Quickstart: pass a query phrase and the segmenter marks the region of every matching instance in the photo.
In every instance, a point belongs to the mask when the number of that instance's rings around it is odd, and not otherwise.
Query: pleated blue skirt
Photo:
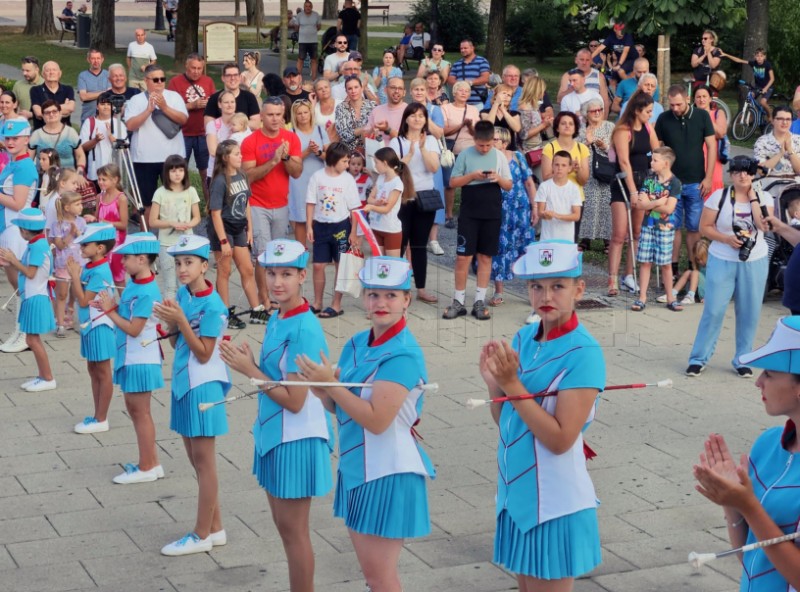
[[[330,451],[327,441],[321,438],[305,438],[278,445],[262,457],[254,450],[253,472],[262,488],[274,497],[284,499],[297,499],[327,495],[333,486]]]
[[[214,437],[228,434],[228,424],[225,405],[218,405],[210,408],[205,411],[200,411],[199,403],[215,403],[223,400],[226,395],[220,382],[215,381],[202,384],[191,390],[178,400],[173,390],[172,396],[170,422],[170,429],[185,437]]]
[[[578,577],[591,571],[602,562],[596,509],[590,508],[542,523],[527,532],[521,532],[505,510],[497,518],[493,561],[514,573],[549,580]]]
[[[81,356],[90,362],[98,362],[113,359],[116,351],[115,330],[107,325],[101,325],[86,332],[82,332],[80,337],[81,341],[80,346]]]
[[[21,331],[27,334],[43,334],[51,332],[55,330],[56,326],[53,308],[49,297],[44,295],[36,295],[21,301],[18,318]]]
[[[160,364],[140,364],[124,366],[114,371],[114,383],[120,386],[123,393],[141,393],[153,391],[164,386],[164,381],[162,373],[162,368]]]
[[[334,516],[343,518],[347,527],[359,533],[394,539],[422,537],[431,533],[426,482],[424,476],[412,473],[403,473],[386,476],[345,491],[340,473],[338,477],[334,504]]]

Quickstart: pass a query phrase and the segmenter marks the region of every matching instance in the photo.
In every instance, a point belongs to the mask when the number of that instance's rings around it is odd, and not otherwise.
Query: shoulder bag
[[[422,212],[434,212],[444,207],[440,192],[436,189],[427,190],[417,191],[414,201],[416,202],[418,210]],[[402,161],[403,155],[403,139],[399,135],[397,138],[400,151],[400,158]],[[408,166],[404,162],[404,166]]]
[[[592,154],[592,175],[599,183],[610,183],[614,180],[616,173],[616,165],[610,161],[609,157],[602,155],[592,144],[591,148]]]

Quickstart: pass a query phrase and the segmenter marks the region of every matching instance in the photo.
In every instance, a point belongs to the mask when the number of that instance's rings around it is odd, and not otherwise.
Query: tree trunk
[[[671,72],[670,63],[670,35],[658,35],[657,70],[658,87],[660,90],[659,94],[662,105],[668,107],[668,101],[667,90],[670,85]]]
[[[177,26],[175,34],[175,64],[181,64],[184,62],[187,55],[198,50],[199,0],[183,0],[178,3],[177,14]]]
[[[429,26],[431,39],[431,48],[435,44],[440,42],[439,29],[439,13],[438,0],[430,0],[430,22]]]
[[[49,36],[56,35],[58,31],[55,22],[53,4],[52,0],[26,0],[26,25],[22,34],[36,36]]]
[[[367,26],[369,7],[369,0],[361,0],[360,9],[361,18],[360,22],[358,47],[360,52],[365,58],[368,54],[368,39]]]
[[[338,16],[338,0],[324,0],[322,18],[324,19],[337,20]]]
[[[744,43],[744,52],[742,58],[750,60],[754,54],[757,48],[767,48],[768,44],[769,12],[769,0],[747,0],[746,6],[747,14]],[[748,65],[742,65],[742,78],[753,84],[752,70]]]
[[[288,0],[280,0],[280,44],[279,71],[281,75],[286,67],[289,42],[289,35],[287,15],[288,9]]]
[[[94,0],[92,11],[92,21],[90,46],[104,52],[113,51],[115,48],[115,0]]]
[[[259,27],[263,24],[264,16],[264,9],[263,0],[245,0],[247,26],[254,26],[258,25]]]
[[[241,15],[241,4],[240,0],[235,0],[235,12],[234,16],[236,17],[240,17]]]
[[[505,39],[505,26],[508,0],[491,0],[488,21],[488,31],[485,55],[490,64],[493,71],[499,71],[502,67]]]

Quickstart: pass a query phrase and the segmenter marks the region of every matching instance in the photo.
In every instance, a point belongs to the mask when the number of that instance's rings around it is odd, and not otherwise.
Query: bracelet
[[[228,244],[228,240],[227,238],[219,239],[220,245],[226,245]]]
[[[733,522],[729,520],[726,515],[725,520],[725,521],[729,524],[731,528],[736,528],[740,526],[745,522],[745,518],[743,516],[737,521]]]

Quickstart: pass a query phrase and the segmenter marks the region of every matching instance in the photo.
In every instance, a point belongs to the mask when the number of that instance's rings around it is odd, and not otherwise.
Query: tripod
[[[145,210],[136,178],[133,163],[130,154],[130,144],[128,139],[117,139],[114,143],[113,147],[115,151],[115,160],[128,184],[126,195],[140,218],[140,225],[143,231],[147,232],[149,228],[145,219]],[[116,105],[112,105],[114,112],[113,114],[118,126],[118,129],[122,129],[121,110],[117,110]]]

